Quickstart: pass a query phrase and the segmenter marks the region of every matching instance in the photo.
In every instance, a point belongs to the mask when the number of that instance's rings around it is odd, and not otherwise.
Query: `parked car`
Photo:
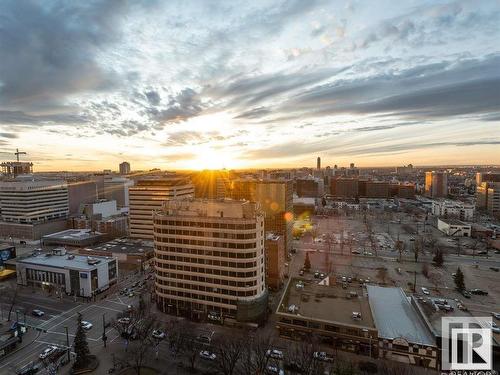
[[[471,289],[469,292],[476,295],[488,295],[488,292],[480,289],[474,288],[476,289]]]
[[[130,318],[126,317],[122,317],[117,320],[118,323],[125,325],[130,324]]]
[[[360,370],[367,373],[371,373],[376,374],[378,371],[377,365],[376,364],[372,362],[365,361],[359,363],[358,366]]]
[[[39,358],[43,360],[50,356],[52,354],[56,352],[58,348],[56,347],[58,346],[50,345],[39,354]]]
[[[320,272],[319,271],[315,271],[314,274],[314,278],[319,278],[320,276]]]
[[[492,332],[496,333],[500,333],[500,327],[498,327],[498,325],[494,322],[491,323],[491,328]]]
[[[499,320],[500,320],[500,313],[493,312],[491,313],[493,317]]]
[[[32,314],[35,316],[40,317],[44,316],[44,312],[43,311],[38,309],[34,309],[33,311],[32,309]]]
[[[284,358],[283,353],[282,351],[275,349],[269,349],[268,351],[267,349],[266,356],[267,356],[271,358],[277,359],[281,359],[280,360]]]
[[[424,287],[421,288],[423,294],[428,295],[430,295],[430,293],[428,289]]]
[[[361,252],[357,250],[352,250],[351,253],[354,254],[358,255],[362,253]]]
[[[313,358],[322,361],[333,361],[333,358],[329,357],[326,352],[314,352],[313,354]]]
[[[160,330],[153,330],[152,335],[155,339],[157,339],[161,340],[166,338],[166,333]]]
[[[93,326],[92,323],[91,323],[87,321],[83,321],[81,322],[82,324],[82,328],[86,330],[90,330]]]
[[[299,275],[302,276],[304,275],[304,271],[302,269],[299,271]]]
[[[274,365],[268,365],[266,369],[266,374],[273,375],[284,375],[284,370],[283,370],[278,367]]]
[[[20,369],[16,372],[16,375],[33,375],[39,372],[40,368],[41,367],[37,364],[32,362],[26,365]]]
[[[471,297],[471,293],[467,292],[469,291],[464,290],[462,291],[461,292],[461,293],[465,298],[470,299]]]
[[[203,359],[212,361],[216,359],[216,354],[212,353],[208,351],[200,351],[199,356]]]

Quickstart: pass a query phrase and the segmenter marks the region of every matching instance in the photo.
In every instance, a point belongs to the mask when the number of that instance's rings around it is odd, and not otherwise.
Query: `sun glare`
[[[235,168],[235,155],[230,155],[226,152],[222,152],[216,151],[211,148],[202,148],[196,152],[196,157],[186,162],[188,169],[199,170],[209,169],[216,170],[214,169]]]

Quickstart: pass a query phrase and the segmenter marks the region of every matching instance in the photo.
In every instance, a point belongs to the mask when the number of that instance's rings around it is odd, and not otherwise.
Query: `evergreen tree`
[[[309,252],[306,252],[306,257],[304,263],[304,268],[307,272],[308,271],[311,269],[311,263],[309,257]]]
[[[458,266],[455,277],[454,279],[457,290],[462,291],[466,290],[465,289],[464,275],[460,268]]]
[[[86,337],[85,331],[82,325],[82,317],[81,313],[78,313],[78,324],[77,329],[74,340],[74,348],[76,356],[74,367],[77,368],[84,368],[88,364],[88,360],[90,353]]]
[[[443,265],[444,261],[444,259],[442,251],[439,249],[437,249],[435,255],[433,259],[433,262],[435,266],[440,267]]]

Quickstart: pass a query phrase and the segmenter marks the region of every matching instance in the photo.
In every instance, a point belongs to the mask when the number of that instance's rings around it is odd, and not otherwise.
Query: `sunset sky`
[[[456,164],[500,164],[500,1],[335,1],[307,0],[267,1],[41,1],[10,0],[0,2],[0,160],[13,160],[16,146],[29,154],[26,158],[35,162],[35,171],[117,169],[119,161],[128,160],[134,169],[179,169],[313,166],[317,155],[322,157],[324,165],[355,163],[360,166]]]

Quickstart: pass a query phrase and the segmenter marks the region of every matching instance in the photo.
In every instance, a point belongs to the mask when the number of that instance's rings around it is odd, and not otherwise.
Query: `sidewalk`
[[[31,345],[40,336],[41,332],[34,329],[28,329],[22,336],[22,342],[16,344],[16,348],[5,356],[1,357],[1,360],[4,361],[12,356],[16,353],[25,348]],[[15,319],[10,321],[4,320],[0,320],[2,331],[11,327],[11,326],[15,321]]]

